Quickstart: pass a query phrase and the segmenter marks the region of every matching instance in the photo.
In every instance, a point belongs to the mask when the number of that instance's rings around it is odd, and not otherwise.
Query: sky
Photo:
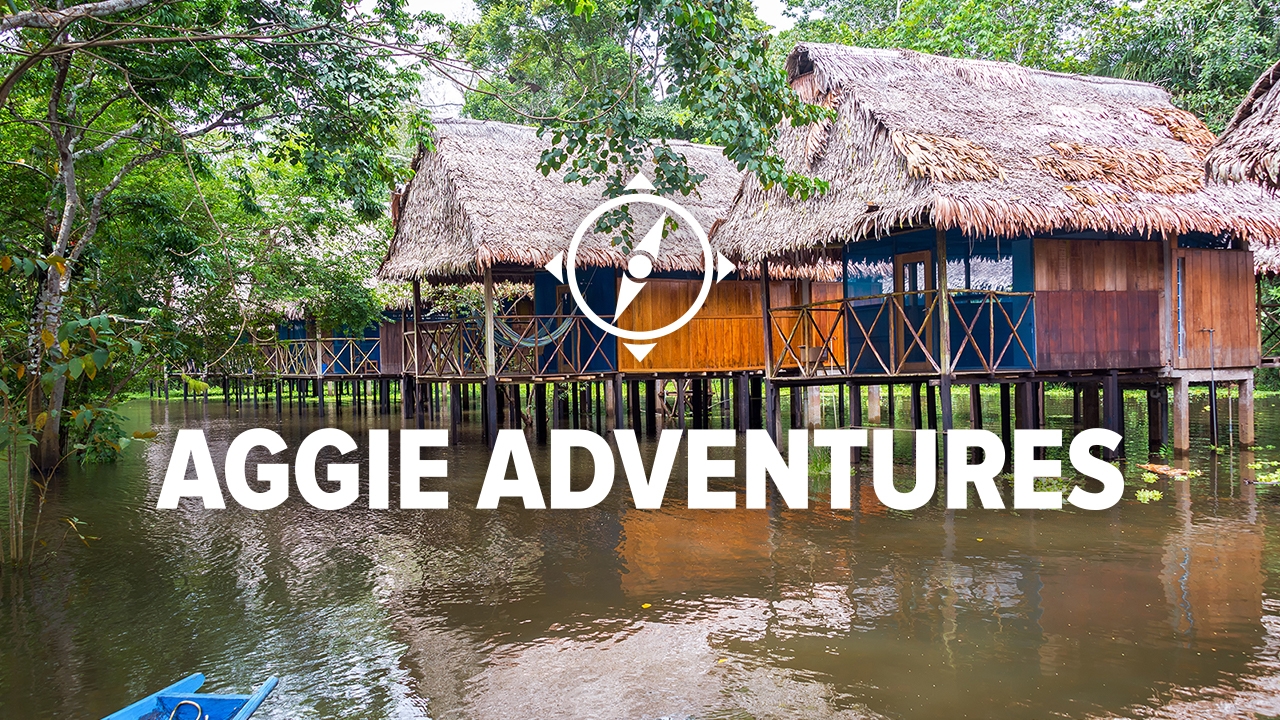
[[[411,11],[431,11],[442,15],[449,20],[467,21],[476,19],[477,14],[473,0],[408,0],[407,5]],[[431,87],[427,91],[428,101],[435,106],[433,110],[438,117],[456,115],[462,104],[462,92],[447,81],[441,79],[431,83]],[[751,0],[759,18],[773,26],[775,32],[792,28],[793,20],[783,14],[786,7],[785,0]]]

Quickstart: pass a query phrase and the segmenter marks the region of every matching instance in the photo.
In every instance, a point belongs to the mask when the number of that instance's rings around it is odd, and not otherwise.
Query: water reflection
[[[1140,713],[1177,717],[1221,717],[1224,702],[1241,711],[1276,714],[1280,628],[1274,601],[1276,539],[1270,529],[1280,496],[1257,490],[1247,465],[1270,454],[1244,452],[1215,464],[1203,451],[1185,462],[1204,476],[1150,485],[1165,496],[1149,506],[1132,501],[1136,472],[1122,504],[1110,511],[890,511],[876,501],[869,478],[858,481],[853,510],[691,511],[681,507],[682,481],[675,477],[663,510],[636,510],[622,491],[586,511],[473,510],[487,457],[476,437],[449,451],[451,511],[319,511],[294,501],[270,512],[153,509],[177,428],[205,426],[217,464],[234,434],[249,426],[273,427],[295,446],[316,417],[175,403],[131,407],[140,426],[154,423],[162,435],[118,466],[76,473],[57,494],[50,512],[87,518],[101,539],[92,550],[68,545],[33,578],[6,575],[0,604],[0,717],[98,717],[190,671],[204,671],[214,690],[242,690],[266,674],[282,675],[281,687],[260,713],[267,718],[642,718],[1089,717]],[[396,418],[353,413],[326,418],[354,434],[397,424]],[[1260,441],[1270,443],[1275,407],[1259,411]]]

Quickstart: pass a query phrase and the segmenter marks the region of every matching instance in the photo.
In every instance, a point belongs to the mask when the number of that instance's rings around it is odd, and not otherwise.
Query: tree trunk
[[[38,381],[32,393],[31,413],[30,417],[34,418],[42,412],[47,413],[45,424],[40,434],[38,444],[32,449],[31,460],[34,469],[46,479],[55,471],[62,458],[60,423],[66,392],[66,377],[61,375],[55,381],[51,392],[46,399]],[[56,337],[60,324],[63,306],[63,294],[62,279],[52,268],[46,277],[37,307],[35,340],[38,350],[36,372],[41,372],[44,355],[47,353],[40,338],[40,331],[47,330]]]

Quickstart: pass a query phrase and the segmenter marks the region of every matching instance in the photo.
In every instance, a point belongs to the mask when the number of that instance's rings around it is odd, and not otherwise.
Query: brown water
[[[865,481],[854,512],[768,510],[692,511],[683,509],[683,486],[674,478],[665,510],[636,511],[622,485],[598,508],[582,511],[474,510],[488,454],[474,434],[448,452],[452,510],[319,512],[295,499],[273,511],[154,510],[174,433],[181,427],[205,427],[218,465],[229,438],[248,426],[276,427],[292,445],[321,422],[315,415],[175,402],[130,404],[137,426],[159,429],[159,437],[116,465],[74,472],[53,500],[47,517],[73,515],[89,522],[93,548],[69,542],[31,577],[8,574],[0,593],[0,718],[98,718],[193,671],[205,672],[210,690],[242,692],[273,673],[282,681],[256,718],[1081,718],[1097,716],[1242,717],[1280,712],[1280,492],[1241,483],[1244,462],[1280,459],[1280,451],[1238,452],[1214,462],[1201,440],[1188,463],[1205,474],[1188,482],[1144,483],[1130,465],[1125,499],[1111,511],[885,511]],[[347,409],[324,420],[358,436],[369,427],[397,427],[397,417],[354,415]],[[1262,401],[1258,412],[1259,443],[1280,444],[1276,404]],[[1147,459],[1136,396],[1130,407],[1130,461]],[[1156,488],[1164,498],[1146,505],[1133,500],[1137,488]],[[545,469],[545,451],[534,445],[535,463]]]

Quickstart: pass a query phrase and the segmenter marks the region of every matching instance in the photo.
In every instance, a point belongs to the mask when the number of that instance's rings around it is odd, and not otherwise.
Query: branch
[[[85,247],[89,245],[95,235],[101,215],[102,204],[107,196],[116,189],[130,172],[164,154],[162,150],[154,150],[134,157],[122,166],[107,185],[98,190],[93,196],[90,206],[89,213],[84,229],[69,257],[69,265],[79,259]],[[69,279],[70,268],[63,276],[65,282]]]
[[[0,37],[20,29],[29,28],[59,29],[85,18],[101,18],[144,7],[153,0],[102,0],[76,5],[63,9],[41,9],[18,12],[0,19]]]
[[[115,146],[121,140],[132,137],[136,132],[144,127],[146,118],[138,121],[128,128],[122,131],[113,134],[106,140],[95,147],[80,150],[74,153],[73,158],[78,159],[86,155],[94,155],[103,153]]]

